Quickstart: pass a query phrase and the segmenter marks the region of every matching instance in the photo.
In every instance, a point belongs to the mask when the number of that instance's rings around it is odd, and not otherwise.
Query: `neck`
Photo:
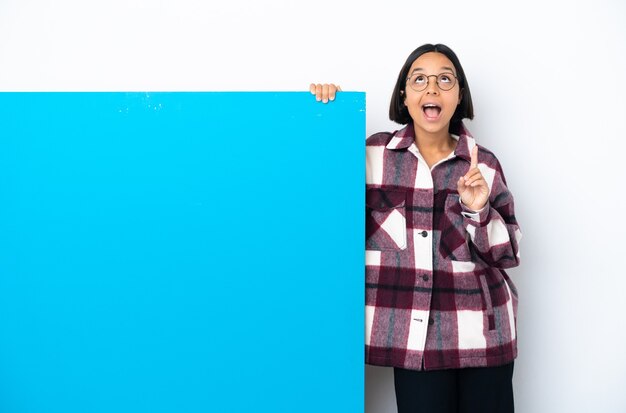
[[[434,132],[430,132],[416,128],[414,124],[415,142],[420,152],[438,152],[447,151],[454,147],[454,140],[448,131],[448,128],[445,128],[440,131]]]

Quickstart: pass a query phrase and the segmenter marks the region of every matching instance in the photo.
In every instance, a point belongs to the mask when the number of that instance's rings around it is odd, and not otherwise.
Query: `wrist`
[[[461,214],[472,222],[479,225],[482,223],[486,222],[489,214],[489,202],[485,203],[482,207],[476,210],[472,209],[467,206],[460,200],[461,208],[462,209]]]
[[[467,205],[461,200],[462,207],[464,207],[464,209],[471,213],[478,213],[482,212],[485,208],[487,204],[488,203],[485,203],[481,206],[469,206]]]

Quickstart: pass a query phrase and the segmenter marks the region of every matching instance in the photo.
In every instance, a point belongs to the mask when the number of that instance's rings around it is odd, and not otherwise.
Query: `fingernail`
[[[323,102],[323,103],[327,103],[328,101],[328,99],[324,99]]]

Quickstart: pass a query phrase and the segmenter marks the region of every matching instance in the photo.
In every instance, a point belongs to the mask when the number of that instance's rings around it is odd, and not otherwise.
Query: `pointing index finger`
[[[477,161],[478,155],[478,147],[479,146],[475,145],[472,150],[471,153],[471,162],[470,169],[476,168],[478,163],[478,159]]]

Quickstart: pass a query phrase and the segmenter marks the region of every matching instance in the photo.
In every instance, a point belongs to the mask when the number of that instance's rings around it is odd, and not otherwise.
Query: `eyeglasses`
[[[426,89],[429,83],[429,77],[436,77],[436,82],[438,86],[441,90],[446,91],[451,90],[455,86],[457,79],[453,73],[447,72],[442,73],[438,75],[425,75],[425,74],[416,72],[407,78],[407,82],[412,89],[416,91],[422,91]]]

